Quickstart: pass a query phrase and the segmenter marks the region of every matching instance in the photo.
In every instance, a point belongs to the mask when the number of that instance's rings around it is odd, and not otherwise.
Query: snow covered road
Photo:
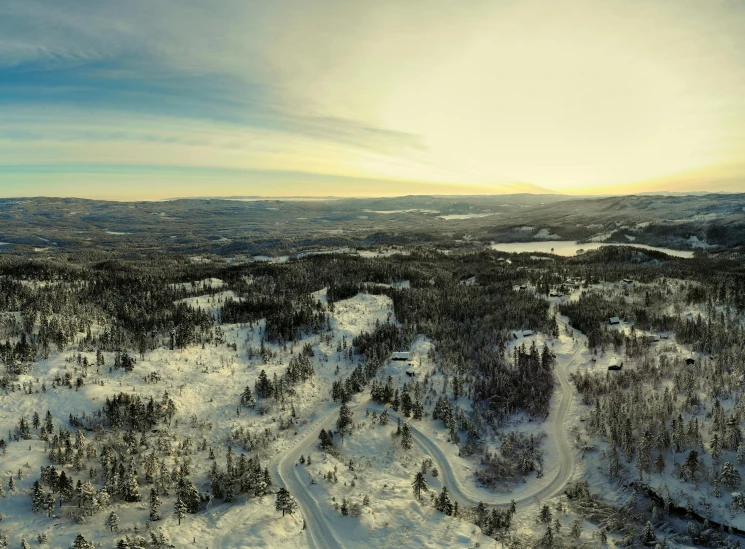
[[[528,506],[538,499],[546,499],[562,491],[572,475],[574,460],[569,444],[566,424],[573,394],[567,375],[570,366],[575,365],[579,359],[583,346],[578,342],[570,357],[558,357],[555,370],[560,386],[559,399],[556,414],[549,418],[545,424],[557,446],[558,470],[550,481],[537,485],[533,490],[516,498],[509,494],[494,494],[475,485],[466,487],[454,470],[453,466],[437,440],[423,431],[414,423],[389,409],[388,414],[394,419],[400,418],[409,424],[415,442],[425,453],[430,455],[441,473],[443,484],[449,487],[453,499],[462,504],[473,505],[482,501],[488,505],[505,507],[514,499],[518,507]],[[292,449],[273,460],[269,467],[273,475],[297,500],[304,517],[309,545],[315,549],[343,549],[342,545],[335,535],[322,509],[308,488],[307,484],[298,474],[301,469],[296,466],[301,454],[308,454],[310,448],[317,444],[320,430],[333,428],[338,415],[339,406],[332,405],[328,407],[323,416],[310,427],[307,433]],[[382,411],[384,407],[373,403],[368,394],[355,404],[350,404],[351,409],[359,413],[369,408]]]

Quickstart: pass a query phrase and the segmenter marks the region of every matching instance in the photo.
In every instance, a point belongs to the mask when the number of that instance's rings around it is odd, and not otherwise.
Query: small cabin
[[[692,356],[690,356],[686,358],[685,361],[687,365],[694,365],[696,361],[694,357]]]
[[[610,363],[608,367],[609,372],[610,371],[619,371],[621,370],[623,366],[623,362],[621,361],[617,358],[613,358]]]
[[[527,291],[528,287],[524,285],[519,286],[519,292],[523,292]]]
[[[416,374],[415,370],[411,367],[406,370],[406,375],[410,377],[414,377]]]
[[[518,340],[533,336],[534,332],[530,330],[526,330],[522,331],[517,331],[512,334],[513,339]]]
[[[394,352],[391,356],[391,360],[398,361],[406,361],[410,360],[411,357],[411,353],[407,352]]]
[[[630,279],[623,279],[623,281],[622,282],[627,285],[633,285],[634,283],[634,281]]]
[[[621,321],[619,317],[610,317],[609,320],[609,324],[612,325],[618,325],[622,322]]]
[[[558,292],[554,292],[549,294],[551,298],[559,298],[563,297],[563,294]]]

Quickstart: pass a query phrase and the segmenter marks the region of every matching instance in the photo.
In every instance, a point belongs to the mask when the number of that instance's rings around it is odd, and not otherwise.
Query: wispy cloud
[[[360,2],[280,0],[271,3],[241,0],[130,0],[124,2],[33,0],[0,1],[0,166],[0,194],[14,192],[18,180],[70,185],[72,175],[60,166],[70,165],[87,178],[94,174],[84,166],[109,166],[95,174],[110,181],[133,177],[123,166],[145,166],[155,186],[192,169],[201,182],[210,172],[215,186],[258,185],[259,178],[244,174],[307,173],[315,186],[319,175],[351,185],[368,179],[404,182],[426,181],[504,190],[495,183],[522,181],[555,189],[607,192],[616,185],[731,164],[745,145],[745,4],[702,0],[608,1],[573,0],[561,7],[549,0],[514,0],[459,3],[437,0]],[[265,176],[277,186],[288,179]]]

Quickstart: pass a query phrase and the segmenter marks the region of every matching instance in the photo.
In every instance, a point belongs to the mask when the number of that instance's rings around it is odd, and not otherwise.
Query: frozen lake
[[[665,253],[669,255],[684,258],[693,258],[693,252],[629,243],[597,243],[593,242],[581,244],[574,241],[536,241],[532,242],[498,243],[492,243],[490,247],[494,250],[512,253],[532,253],[536,252],[549,253],[567,257],[576,255],[579,250],[589,251],[598,249],[602,246],[614,245],[615,246],[631,246],[644,249],[657,251]]]

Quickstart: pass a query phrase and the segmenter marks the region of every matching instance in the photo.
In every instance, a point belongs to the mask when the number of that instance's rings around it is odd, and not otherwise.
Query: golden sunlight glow
[[[34,181],[47,185],[79,165],[81,182],[102,166],[103,181],[136,183],[148,193],[172,191],[178,184],[174,169],[195,172],[179,194],[282,194],[357,195],[432,192],[555,192],[579,194],[682,190],[741,191],[745,188],[745,32],[745,4],[722,0],[476,0],[465,2],[430,0],[358,2],[280,0],[270,8],[243,2],[227,3],[222,11],[196,4],[193,11],[154,4],[154,17],[120,11],[88,21],[86,12],[70,9],[74,29],[113,22],[119,41],[109,42],[105,29],[91,37],[35,36],[62,67],[58,72],[46,53],[42,61],[53,67],[39,77],[31,70],[14,71],[15,56],[28,54],[33,69],[37,54],[17,43],[0,43],[0,82],[16,83],[23,97],[11,86],[7,105],[0,85],[0,191],[23,195]],[[298,175],[288,182],[283,173],[307,174],[315,183],[298,187]],[[89,67],[76,42],[88,39]],[[264,185],[240,173],[268,173]],[[143,53],[133,68],[128,64],[133,51]],[[35,17],[53,17],[43,9]],[[124,31],[148,27],[139,34]]]

